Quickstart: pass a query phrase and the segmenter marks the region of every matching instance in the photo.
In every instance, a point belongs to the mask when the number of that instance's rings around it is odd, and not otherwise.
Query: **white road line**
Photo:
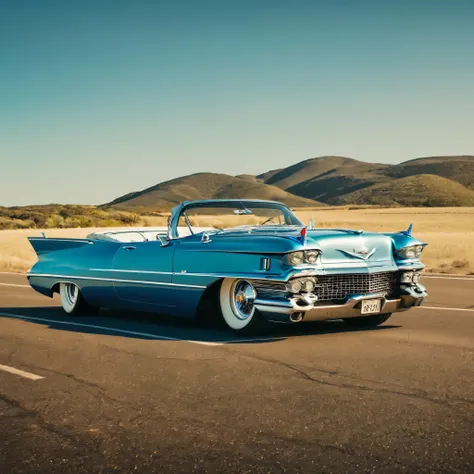
[[[474,309],[464,308],[460,308],[440,307],[435,307],[427,306],[421,305],[423,306],[415,307],[416,308],[421,309],[440,310],[453,311],[457,311],[474,312]]]
[[[0,283],[0,286],[19,287],[30,288],[32,287],[29,285],[14,284],[8,283]]]
[[[190,340],[168,337],[155,334],[128,330],[110,327],[68,321],[56,320],[8,313],[0,313],[0,316],[4,316],[11,317],[28,321],[36,321],[80,327],[96,329],[130,335],[146,337],[159,340],[182,341],[200,345],[215,346],[220,346],[224,344],[220,342],[213,342]]]
[[[0,364],[0,370],[14,374],[34,381],[44,379],[44,377],[17,369],[9,366],[3,365]]]

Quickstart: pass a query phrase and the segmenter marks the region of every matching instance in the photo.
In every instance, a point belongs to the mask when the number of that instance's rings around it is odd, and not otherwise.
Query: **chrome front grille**
[[[318,297],[318,302],[343,302],[348,295],[361,294],[378,294],[382,293],[388,296],[394,295],[397,290],[397,272],[382,272],[384,273],[362,274],[354,274],[332,275],[319,276],[314,292]]]
[[[383,294],[387,296],[395,296],[399,287],[397,272],[380,272],[382,273],[362,274],[352,274],[322,275],[316,276],[317,280],[313,294],[317,296],[319,304],[342,304],[349,295],[366,294]],[[255,287],[258,297],[264,299],[276,299],[287,298],[291,296],[286,287],[286,283],[282,282],[261,280],[253,280],[252,282]]]

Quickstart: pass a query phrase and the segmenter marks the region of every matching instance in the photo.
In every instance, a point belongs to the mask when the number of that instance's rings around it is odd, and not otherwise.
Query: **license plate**
[[[378,313],[381,311],[381,300],[379,299],[376,299],[372,300],[363,300],[362,303],[361,310],[361,314],[365,314]]]

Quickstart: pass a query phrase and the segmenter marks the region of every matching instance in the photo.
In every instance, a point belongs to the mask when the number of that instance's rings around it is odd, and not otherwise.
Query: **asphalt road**
[[[0,469],[1,473],[189,472],[292,472],[474,472],[474,279],[425,278],[430,295],[425,307],[396,315],[379,328],[367,331],[348,330],[343,323],[335,322],[276,327],[263,339],[238,339],[223,330],[200,328],[192,323],[139,314],[104,312],[98,317],[69,318],[58,308],[59,302],[34,293],[22,275],[0,274]]]

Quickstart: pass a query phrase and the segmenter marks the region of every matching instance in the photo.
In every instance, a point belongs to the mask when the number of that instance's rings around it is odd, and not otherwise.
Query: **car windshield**
[[[181,214],[179,219],[177,232],[179,236],[189,235],[190,231],[195,234],[203,231],[214,230],[243,230],[275,227],[277,228],[300,226],[304,224],[285,206],[277,203],[265,203],[257,202],[237,201],[235,202],[226,202],[217,204],[197,203],[186,208]]]

